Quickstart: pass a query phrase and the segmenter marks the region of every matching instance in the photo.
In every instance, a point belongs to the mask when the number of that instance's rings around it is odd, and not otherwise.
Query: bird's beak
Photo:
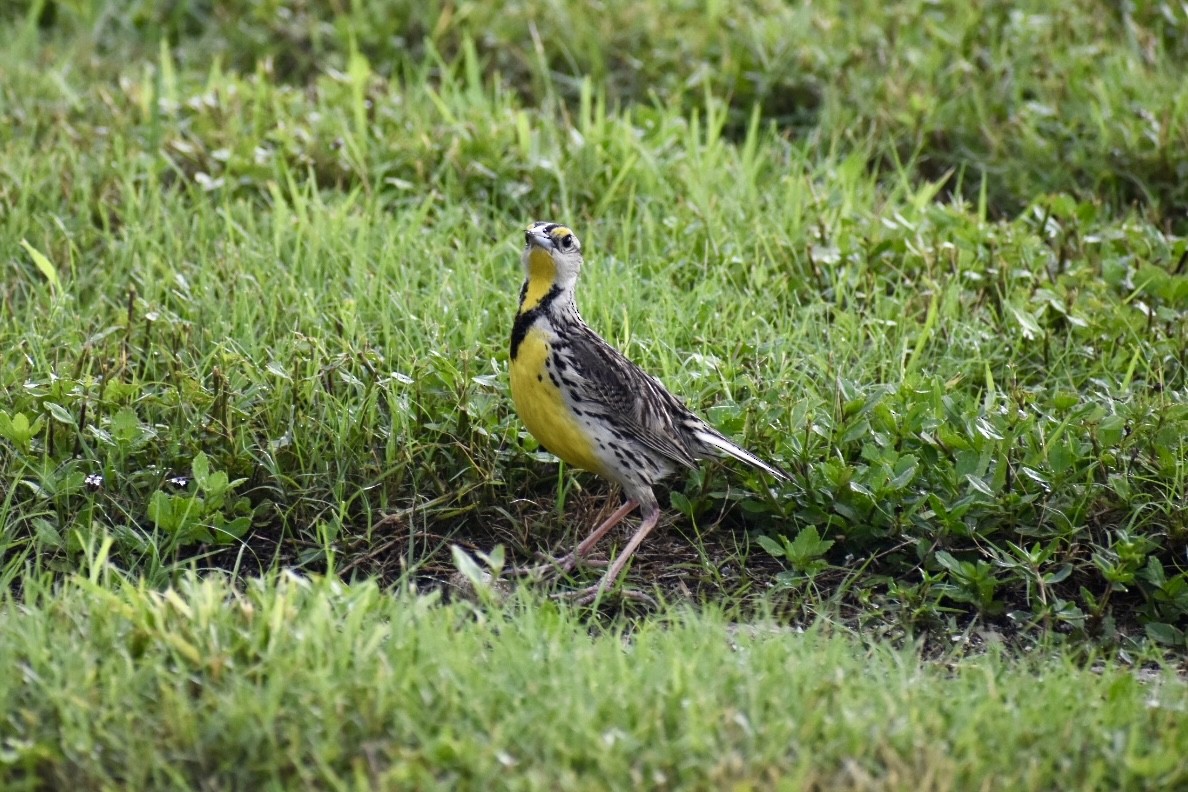
[[[552,239],[546,234],[531,227],[525,231],[525,237],[527,246],[541,248],[545,250],[552,250],[554,246]]]

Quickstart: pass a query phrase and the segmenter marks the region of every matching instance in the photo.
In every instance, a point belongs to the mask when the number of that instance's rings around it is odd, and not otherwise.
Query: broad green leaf
[[[767,552],[772,556],[778,558],[786,558],[786,554],[784,545],[776,541],[765,535],[760,535],[756,537],[757,543]]]
[[[194,458],[192,462],[192,473],[199,488],[206,489],[210,471],[209,459],[205,453],[200,451]]]

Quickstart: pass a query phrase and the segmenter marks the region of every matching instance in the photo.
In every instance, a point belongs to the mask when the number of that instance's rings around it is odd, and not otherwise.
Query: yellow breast
[[[545,366],[549,352],[548,337],[541,329],[531,328],[519,346],[517,354],[510,364],[510,385],[513,402],[520,417],[533,436],[549,451],[573,466],[603,474],[603,467],[595,453],[593,442],[565,401],[562,392],[551,380]]]

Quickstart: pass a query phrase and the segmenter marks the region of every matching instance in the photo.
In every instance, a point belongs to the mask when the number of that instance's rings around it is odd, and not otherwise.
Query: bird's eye
[[[573,237],[570,233],[561,238],[560,242],[561,248],[567,250],[573,247]]]

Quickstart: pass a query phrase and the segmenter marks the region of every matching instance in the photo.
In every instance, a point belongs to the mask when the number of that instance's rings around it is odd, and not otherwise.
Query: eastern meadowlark
[[[695,469],[698,458],[733,456],[781,480],[789,479],[787,472],[754,456],[697,417],[659,382],[617,351],[583,322],[575,301],[575,287],[583,261],[580,241],[567,226],[541,221],[528,226],[522,259],[525,275],[510,341],[510,386],[515,408],[529,431],[547,450],[576,467],[590,471],[619,484],[628,500],[556,565],[567,572],[638,505],[643,517],[634,535],[597,584],[579,593],[579,601],[590,602],[615,581],[626,563],[659,520],[660,508],[652,487],[681,466]]]

